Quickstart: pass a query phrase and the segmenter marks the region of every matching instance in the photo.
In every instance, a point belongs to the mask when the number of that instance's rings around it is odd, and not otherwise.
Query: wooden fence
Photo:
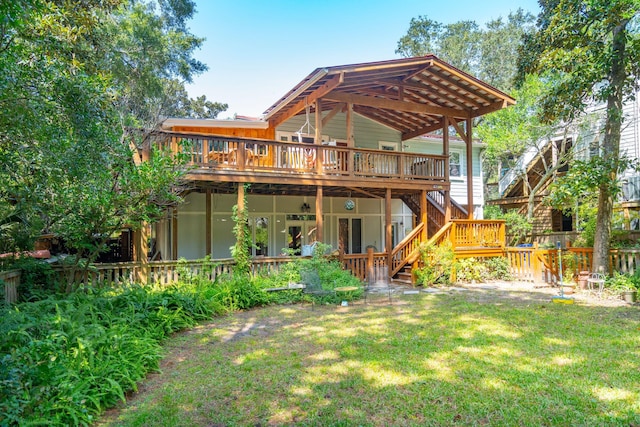
[[[19,270],[10,270],[8,271],[0,271],[0,281],[4,282],[4,299],[7,304],[12,304],[17,302],[18,292],[17,290],[20,283],[21,271]]]
[[[235,261],[230,259],[187,261],[161,261],[145,263],[134,262],[95,264],[88,270],[76,274],[75,283],[87,286],[116,286],[128,283],[151,283],[168,284],[176,281],[185,275],[204,275],[209,280],[215,280],[218,276],[232,272]],[[514,278],[525,281],[555,283],[559,280],[559,251],[554,249],[541,249],[534,247],[506,247],[504,252]],[[360,279],[386,280],[388,273],[386,252],[370,252],[366,254],[344,254],[339,258],[344,268]],[[611,249],[610,254],[610,266],[609,273],[618,272],[629,274],[634,274],[640,270],[640,249]],[[575,274],[582,271],[591,271],[593,252],[592,248],[567,248],[562,251],[563,269],[565,273],[570,269]],[[281,266],[301,257],[260,257],[252,259],[252,274],[269,275]],[[5,300],[8,304],[17,302],[17,290],[20,283],[21,272],[17,270],[0,272],[0,279],[4,284]],[[55,269],[63,280],[66,273],[60,266]]]
[[[218,276],[231,273],[236,262],[231,258],[226,259],[185,261],[154,261],[146,263],[136,262],[112,263],[93,264],[88,270],[76,272],[74,282],[78,284],[97,286],[116,286],[126,283],[151,283],[168,284],[179,280],[181,276],[190,275],[203,275],[209,280],[214,281]],[[259,257],[252,260],[251,270],[252,274],[262,274],[267,275],[278,269],[280,265],[290,262],[297,257]],[[53,269],[58,272],[60,279],[66,279],[70,273],[60,266]]]

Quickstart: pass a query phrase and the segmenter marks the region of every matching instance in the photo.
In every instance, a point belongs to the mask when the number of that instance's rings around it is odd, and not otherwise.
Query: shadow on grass
[[[640,425],[640,339],[640,317],[636,308],[612,308],[556,305],[525,294],[490,299],[475,291],[428,295],[413,295],[389,305],[321,306],[313,310],[308,306],[282,306],[253,310],[218,319],[170,339],[162,374],[153,375],[123,409],[106,417],[100,425],[230,426],[235,425],[530,425]]]

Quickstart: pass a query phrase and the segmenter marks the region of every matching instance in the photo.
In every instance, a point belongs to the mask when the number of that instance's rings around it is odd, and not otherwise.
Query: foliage
[[[637,15],[640,10],[640,4],[633,0],[558,0],[542,2],[537,32],[526,37],[519,58],[519,75],[522,80],[527,73],[551,73],[554,77],[552,84],[542,102],[542,118],[548,121],[571,120],[581,115],[587,107],[597,102],[606,103],[606,116],[602,140],[598,147],[600,155],[593,159],[589,169],[598,184],[598,213],[594,247],[594,269],[605,268],[607,263],[613,206],[619,164],[620,132],[623,119],[623,102],[632,98],[640,72],[640,34],[637,30]]]
[[[0,264],[1,270],[11,270],[16,269],[21,271],[20,284],[17,290],[20,301],[29,301],[42,299],[61,291],[51,265],[45,262],[28,257],[17,257],[19,258],[4,259]]]
[[[418,283],[424,286],[431,286],[440,284],[444,285],[449,284],[451,280],[451,276],[454,266],[455,253],[450,244],[436,245],[424,242],[419,247],[422,262],[422,266],[415,271]]]
[[[495,257],[480,259],[470,257],[457,260],[455,267],[457,281],[466,282],[485,282],[489,280],[513,280],[510,270],[509,261],[503,257]]]
[[[94,421],[96,415],[124,398],[126,392],[136,389],[137,383],[150,371],[156,370],[161,356],[159,343],[170,334],[221,314],[269,304],[299,302],[309,298],[300,289],[265,293],[265,289],[300,280],[300,269],[317,268],[323,288],[330,289],[340,286],[357,286],[360,282],[335,261],[323,256],[329,245],[318,244],[312,257],[287,264],[275,273],[266,275],[216,275],[218,266],[209,259],[202,260],[196,274],[182,261],[178,268],[180,282],[165,286],[148,286],[128,285],[118,289],[87,289],[67,295],[53,296],[36,302],[22,303],[11,309],[0,309],[0,425],[27,424],[69,425],[88,424]],[[37,268],[24,265],[28,279]],[[337,295],[319,301],[337,303]]]
[[[527,236],[530,236],[532,231],[532,223],[526,216],[521,214],[515,209],[510,210],[505,213],[497,206],[487,206],[484,211],[486,219],[505,219],[506,232],[510,239],[508,243],[509,247],[526,241]]]
[[[548,140],[562,130],[560,123],[542,123],[539,118],[541,111],[541,102],[552,79],[548,75],[544,78],[532,75],[527,77],[520,87],[513,91],[512,95],[517,101],[516,105],[506,109],[502,109],[484,117],[478,124],[475,135],[488,145],[483,160],[483,165],[487,182],[496,182],[500,179],[502,170],[516,167],[517,160],[525,151],[530,149],[540,151],[540,141]],[[558,165],[564,165],[571,156],[566,154],[558,158]]]
[[[232,256],[235,261],[234,274],[246,276],[250,273],[251,265],[251,255],[252,239],[249,221],[249,213],[247,203],[246,194],[249,184],[239,184],[244,186],[244,196],[241,205],[233,205],[232,218],[234,222],[234,226],[233,231],[236,238],[236,243],[230,249]]]
[[[163,152],[150,149],[148,134],[132,130],[130,126],[154,128],[162,116],[187,108],[176,103],[186,104],[184,84],[207,67],[191,56],[203,41],[189,33],[186,24],[195,11],[192,0],[146,2],[135,0],[113,0],[97,2],[25,1],[0,6],[4,22],[0,31],[0,251],[31,249],[35,237],[44,232],[58,235],[82,258],[94,259],[104,247],[104,242],[125,225],[138,229],[144,221],[153,221],[161,210],[178,203],[185,158],[174,158]],[[210,115],[222,107],[199,97],[189,109]],[[133,160],[148,157],[149,161],[139,164]]]
[[[640,290],[640,274],[630,275],[622,273],[616,271],[612,276],[608,277],[605,283],[606,288],[617,294],[620,294],[629,291],[635,291]]]
[[[501,17],[488,22],[483,30],[473,21],[461,21],[445,24],[429,19],[426,15],[411,19],[408,31],[398,42],[396,52],[405,57],[434,54],[458,68],[471,74],[502,90],[511,90],[516,71],[518,48],[522,36],[532,30],[533,16],[519,8],[517,11],[509,14],[506,21]]]

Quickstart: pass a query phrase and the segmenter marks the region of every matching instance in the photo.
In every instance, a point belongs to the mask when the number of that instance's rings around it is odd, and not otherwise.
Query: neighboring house
[[[588,109],[580,122],[569,131],[562,129],[562,135],[539,141],[537,145],[529,148],[518,160],[515,167],[507,171],[499,180],[499,196],[492,200],[487,200],[487,205],[498,205],[504,210],[516,209],[521,213],[526,215],[530,197],[534,201],[533,220],[533,233],[540,244],[550,239],[546,236],[576,231],[575,216],[571,213],[564,213],[545,204],[544,199],[549,193],[549,186],[554,179],[569,169],[572,159],[586,159],[599,153],[605,121],[605,105],[601,104]],[[630,168],[619,176],[622,187],[622,192],[616,208],[624,211],[624,229],[640,229],[640,175]],[[624,104],[624,120],[621,132],[620,151],[621,156],[626,156],[632,159],[640,160],[640,114],[638,96]],[[536,192],[531,193],[548,170],[552,170],[551,179],[540,185]],[[567,164],[558,165],[557,161],[569,160]],[[571,153],[565,157],[565,152]]]
[[[393,248],[409,236],[420,234],[424,240],[455,218],[481,219],[483,202],[480,153],[484,145],[472,142],[472,119],[515,103],[511,97],[433,56],[316,69],[268,109],[262,120],[213,120],[167,119],[153,138],[153,144],[179,149],[179,141],[189,141],[194,169],[187,175],[190,191],[185,197],[186,202],[153,227],[152,235],[155,259],[200,258],[208,254],[215,258],[227,258],[234,243],[232,207],[241,202],[244,184],[250,184],[246,194],[255,256],[276,256],[291,251],[303,255],[314,241],[322,241],[346,254],[363,254],[370,247],[386,254],[386,260],[391,266]]]

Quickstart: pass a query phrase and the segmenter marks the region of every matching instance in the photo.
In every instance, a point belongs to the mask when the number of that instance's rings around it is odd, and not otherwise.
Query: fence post
[[[372,247],[368,247],[367,249],[366,270],[366,279],[369,284],[370,284],[374,283],[375,279],[374,274],[374,255],[373,257],[374,252]]]
[[[531,264],[533,279],[533,284],[538,283],[538,279],[542,277],[542,272],[539,258],[540,256],[537,242],[535,242],[533,247],[533,251],[531,253]]]

